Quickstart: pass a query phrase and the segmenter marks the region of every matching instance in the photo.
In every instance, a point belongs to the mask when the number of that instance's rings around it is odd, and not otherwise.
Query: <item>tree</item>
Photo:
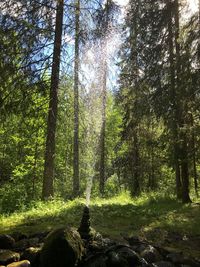
[[[74,149],[73,170],[73,193],[74,197],[78,197],[80,189],[79,174],[79,59],[79,53],[80,33],[80,0],[76,0],[75,11],[75,49],[74,70]]]
[[[63,18],[64,0],[58,0],[57,3],[56,15],[55,30],[55,34],[53,54],[52,70],[51,77],[50,95],[49,104],[48,118],[47,125],[47,132],[46,145],[45,156],[44,171],[43,182],[42,199],[44,200],[53,197],[53,185],[54,169],[55,147],[55,142],[56,124],[57,120],[58,90],[59,80],[60,58],[61,52],[62,30]]]
[[[141,88],[140,84],[140,80],[139,71],[140,71],[139,60],[140,56],[138,52],[139,44],[139,20],[141,9],[141,2],[135,2],[137,1],[131,3],[126,22],[127,29],[124,31],[126,32],[128,28],[128,37],[126,37],[126,41],[124,47],[124,54],[122,57],[121,82],[121,94],[124,111],[124,130],[123,137],[125,142],[127,142],[129,149],[127,156],[128,166],[129,180],[129,184],[132,196],[139,195],[140,191],[140,153],[138,133],[140,120],[141,120],[140,105],[138,104],[141,96],[140,93]],[[123,96],[123,95],[126,95],[125,100]]]

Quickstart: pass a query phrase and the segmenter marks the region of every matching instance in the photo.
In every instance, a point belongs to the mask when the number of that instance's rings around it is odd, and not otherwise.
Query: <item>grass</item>
[[[133,199],[123,193],[119,196],[107,199],[101,199],[97,198],[92,200],[90,205],[91,221],[92,226],[105,234],[116,236],[122,233],[133,234],[140,230],[150,230],[156,228],[162,228],[193,235],[200,234],[200,229],[199,225],[200,221],[200,205],[190,204],[184,205],[171,198],[166,198],[155,195],[149,196],[145,195],[139,198]],[[22,231],[28,233],[47,230],[63,225],[71,225],[78,226],[82,215],[82,211],[85,201],[84,199],[78,199],[66,202],[59,200],[51,201],[46,203],[40,202],[35,203],[29,210],[21,212],[17,212],[10,215],[0,215],[0,233],[6,233],[16,231]]]
[[[92,199],[90,207],[91,220],[91,224],[93,228],[102,233],[116,239],[120,239],[121,236],[138,235],[160,240],[162,235],[167,231],[185,236],[191,236],[200,235],[200,208],[199,204],[190,204],[184,205],[169,197],[162,197],[156,194],[149,196],[145,195],[141,196],[143,197],[132,199],[124,193],[119,196],[107,199]],[[66,202],[59,200],[52,201],[47,203],[39,202],[35,203],[29,210],[22,212],[17,212],[10,215],[0,215],[0,233],[10,233],[18,231],[28,234],[43,231],[48,231],[55,228],[66,225],[78,227],[81,218],[85,200],[83,199],[77,199],[75,200]]]

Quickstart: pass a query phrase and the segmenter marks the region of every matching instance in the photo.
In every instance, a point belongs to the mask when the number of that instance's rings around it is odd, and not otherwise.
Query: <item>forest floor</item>
[[[114,198],[106,199],[95,199],[91,201],[90,209],[91,225],[96,230],[102,234],[116,240],[123,242],[130,236],[137,236],[159,246],[179,252],[181,251],[185,254],[200,259],[200,203],[193,203],[184,205],[171,198],[155,197],[149,197],[145,196],[137,199],[132,199],[122,194],[122,195]],[[84,199],[75,199],[77,200],[64,202],[59,200],[46,203],[38,202],[26,211],[16,212],[10,215],[0,215],[0,233],[7,233],[20,232],[28,234],[47,231],[66,225],[77,227],[80,222],[84,205]]]

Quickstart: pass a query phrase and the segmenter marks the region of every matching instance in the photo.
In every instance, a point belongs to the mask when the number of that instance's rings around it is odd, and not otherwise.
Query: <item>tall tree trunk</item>
[[[38,133],[37,131],[36,138],[36,139],[34,151],[34,160],[32,174],[32,199],[34,199],[35,195],[35,187],[36,177],[37,179],[36,174],[37,166],[38,150],[38,140],[37,142],[38,137]]]
[[[154,132],[153,129],[154,129],[152,120],[150,117],[150,126],[148,128],[149,132],[151,130],[151,143],[149,149],[149,153],[148,157],[149,155],[150,167],[149,174],[148,189],[152,191],[156,189],[155,171],[154,168],[154,149],[153,136]],[[150,128],[151,126],[151,129]]]
[[[139,155],[138,138],[137,132],[138,131],[134,130],[133,139],[134,137],[133,144],[134,145],[133,152],[133,182],[132,195],[134,196],[138,196],[140,193],[140,189],[139,176],[140,178],[139,169]]]
[[[198,11],[199,15],[198,13],[199,26],[198,31],[199,31],[198,46],[198,52],[197,50],[198,56],[199,68],[200,70],[200,0],[199,0],[199,4],[198,2],[199,8],[198,6],[199,10],[198,9],[199,13]]]
[[[74,148],[73,169],[73,196],[76,197],[79,195],[80,188],[79,173],[79,52],[80,32],[80,0],[76,0],[75,27],[75,52],[74,73]]]
[[[192,155],[193,169],[194,185],[195,193],[197,197],[199,197],[198,190],[198,177],[197,173],[196,156],[196,141],[194,127],[193,115],[191,113],[191,117],[190,121],[191,119],[192,134],[191,141]]]
[[[171,120],[171,130],[172,134],[173,150],[173,162],[175,171],[176,185],[176,191],[177,199],[181,199],[181,187],[182,187],[180,174],[179,155],[179,139],[178,128],[179,114],[177,102],[176,84],[175,79],[175,73],[174,52],[173,33],[172,12],[172,5],[170,2],[169,10],[168,31],[168,39],[169,51],[170,71],[170,101],[172,109]]]
[[[188,145],[187,134],[185,130],[183,130],[182,129],[180,138],[181,148],[179,151],[181,153],[180,157],[181,161],[181,170],[182,190],[182,202],[191,202],[189,194],[189,179],[188,158],[188,151],[187,147]],[[176,58],[176,87],[178,92],[183,91],[181,87],[182,86],[180,82],[181,72],[180,52],[179,35],[179,27],[180,29],[179,22],[179,0],[175,0],[174,4],[175,4],[174,12],[175,30],[175,38]],[[187,112],[187,102],[184,106],[183,101],[179,101],[179,127],[183,129],[185,124],[185,120],[184,116]]]
[[[62,35],[63,13],[64,4],[64,0],[58,0],[57,3],[56,15],[55,36],[54,43],[53,58],[51,78],[50,95],[49,106],[47,126],[47,130],[46,147],[45,154],[44,173],[43,180],[42,199],[44,200],[53,197],[54,190],[53,189],[54,168],[55,150],[55,136],[56,130],[57,114],[58,92],[59,79],[60,61],[61,49]]]
[[[133,139],[132,156],[133,154],[131,165],[132,163],[132,185],[131,192],[132,196],[136,196],[140,194],[140,184],[139,180],[140,176],[140,159],[139,161],[140,155],[139,147],[138,134],[139,119],[138,108],[138,93],[139,87],[138,83],[139,73],[138,54],[137,50],[138,44],[138,22],[140,2],[139,0],[136,6],[135,15],[133,19],[133,25],[131,35],[131,59],[133,63],[132,72],[132,79],[135,83],[136,84],[130,86],[134,86],[133,90],[134,90],[135,93],[133,106],[134,114],[134,120],[132,132],[133,132]]]
[[[99,185],[100,193],[103,197],[104,194],[105,182],[105,140],[106,122],[106,98],[107,92],[106,88],[107,84],[107,68],[106,55],[104,55],[103,61],[103,81],[102,100],[102,122],[100,138],[100,182],[99,180],[100,184]]]
[[[104,27],[103,40],[99,41],[101,42],[102,56],[102,78],[101,76],[102,82],[102,121],[100,137],[100,154],[99,175],[99,189],[100,193],[103,197],[104,193],[105,183],[105,150],[106,120],[106,109],[107,89],[107,39],[107,34],[109,31],[109,27],[108,29],[109,23],[109,8],[111,4],[111,0],[107,0],[106,2],[105,9],[105,24],[102,26]]]
[[[185,203],[190,203],[191,201],[189,194],[189,180],[188,165],[188,161],[187,144],[187,139],[184,139],[185,137],[184,135],[183,139],[182,143],[183,149],[181,149],[182,154],[181,157],[181,169],[182,187],[182,202]]]

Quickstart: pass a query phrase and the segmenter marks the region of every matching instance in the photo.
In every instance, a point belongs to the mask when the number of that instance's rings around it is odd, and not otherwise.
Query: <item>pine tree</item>
[[[80,0],[77,0],[75,6],[75,49],[74,70],[74,151],[73,172],[73,194],[76,198],[79,194],[80,189],[79,174],[79,64],[80,58],[79,60],[80,32]]]
[[[58,0],[57,5],[56,14],[55,33],[52,68],[51,79],[50,93],[49,106],[47,126],[47,132],[46,145],[45,156],[44,171],[43,182],[42,199],[44,200],[53,197],[54,192],[53,187],[54,170],[55,148],[55,142],[56,126],[57,120],[58,90],[59,80],[60,58],[61,52],[62,30],[63,18],[64,0]]]

